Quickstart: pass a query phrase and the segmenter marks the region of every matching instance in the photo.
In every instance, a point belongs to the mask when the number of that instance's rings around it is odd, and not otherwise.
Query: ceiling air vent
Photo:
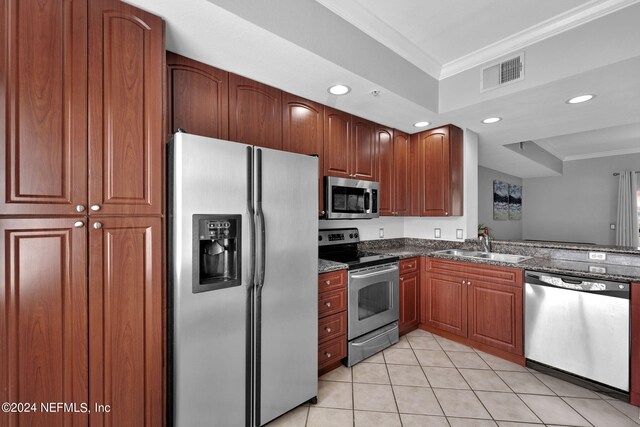
[[[516,82],[524,79],[524,53],[520,53],[519,55],[499,62],[486,67],[481,70],[481,92],[497,88],[506,85],[506,84]]]

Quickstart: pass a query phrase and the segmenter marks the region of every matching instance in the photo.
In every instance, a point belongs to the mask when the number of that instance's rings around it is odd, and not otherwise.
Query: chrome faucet
[[[479,237],[479,241],[483,252],[491,252],[491,240],[489,235],[486,229],[485,230]]]

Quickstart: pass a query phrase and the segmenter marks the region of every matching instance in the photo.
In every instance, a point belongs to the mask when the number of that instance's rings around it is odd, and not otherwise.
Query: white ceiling
[[[640,0],[517,0],[393,0],[262,0],[258,2],[227,0],[126,0],[163,17],[167,23],[167,49],[206,63],[246,76],[296,94],[411,133],[416,132],[411,123],[429,119],[434,126],[452,123],[479,133],[479,164],[521,177],[550,175],[556,173],[501,146],[530,139],[563,160],[640,151],[640,78]],[[525,52],[525,80],[482,94],[479,89],[480,66],[514,52]],[[353,87],[349,95],[340,98],[327,95],[326,87],[339,81]],[[563,101],[581,93],[596,93],[594,101],[574,106]],[[481,119],[491,115],[503,116],[503,121],[491,126],[479,124]],[[379,88],[380,96],[373,98],[368,91]]]

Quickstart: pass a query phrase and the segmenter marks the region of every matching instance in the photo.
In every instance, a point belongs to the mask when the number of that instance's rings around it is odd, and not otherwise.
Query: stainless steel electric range
[[[398,323],[399,313],[399,274],[398,257],[359,251],[356,244],[360,241],[358,228],[347,228],[343,229],[325,229],[319,231],[319,258],[348,264],[348,280],[347,284],[348,298],[347,304],[348,322],[348,356],[346,361],[348,367],[399,341]]]

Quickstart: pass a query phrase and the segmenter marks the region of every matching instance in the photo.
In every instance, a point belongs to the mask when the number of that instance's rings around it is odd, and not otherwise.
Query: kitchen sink
[[[491,260],[499,262],[516,263],[532,258],[527,256],[489,252],[474,251],[454,249],[449,249],[447,250],[435,251],[434,254],[438,254],[462,257]]]

